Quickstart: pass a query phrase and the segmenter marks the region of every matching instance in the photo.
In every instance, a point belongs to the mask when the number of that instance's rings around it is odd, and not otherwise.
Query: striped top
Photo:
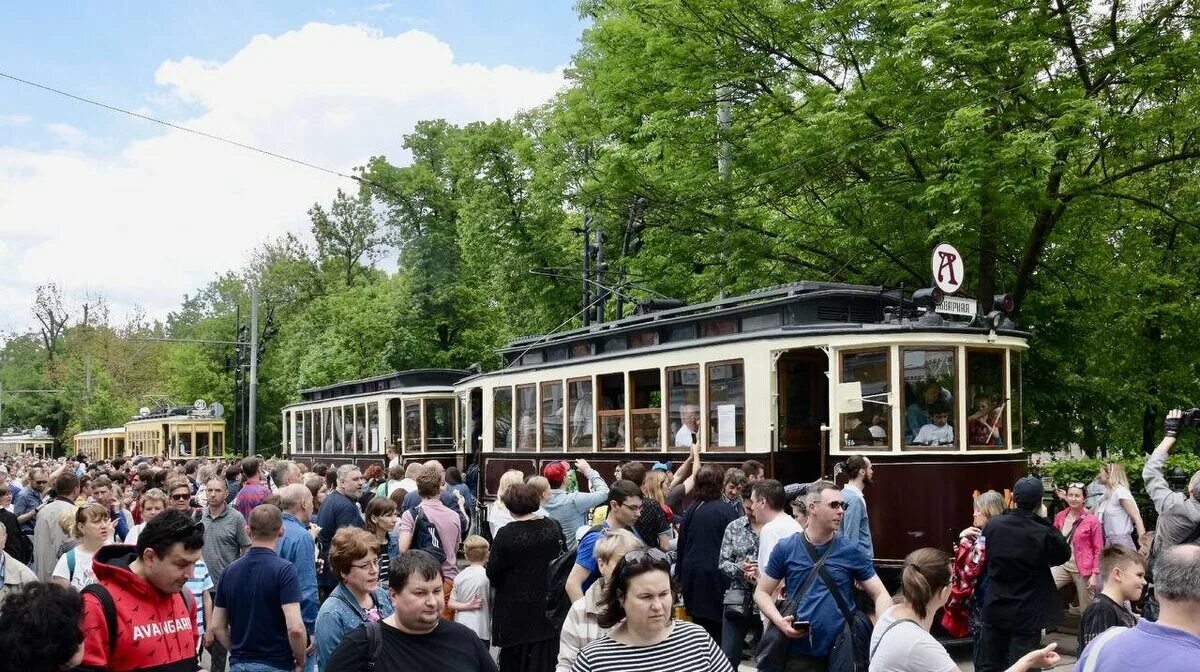
[[[676,620],[667,638],[660,643],[648,646],[631,646],[615,641],[608,635],[585,646],[576,659],[572,668],[572,672],[628,672],[636,670],[683,672],[733,672],[731,665],[718,646],[701,627],[689,622]]]
[[[204,605],[203,595],[205,591],[214,591],[214,585],[209,571],[204,561],[200,559],[195,564],[193,576],[184,584],[193,595],[196,606],[196,619],[197,631],[201,636],[205,632]]]

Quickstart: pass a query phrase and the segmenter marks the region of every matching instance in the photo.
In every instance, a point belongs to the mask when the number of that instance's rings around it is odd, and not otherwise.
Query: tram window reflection
[[[1010,376],[1010,396],[1009,407],[1015,419],[1012,428],[1012,441],[1014,445],[1010,448],[1019,448],[1023,446],[1023,411],[1022,388],[1022,364],[1021,353],[1012,350],[1009,354]]]
[[[494,389],[493,396],[493,440],[494,450],[501,451],[513,451],[512,434],[512,409],[512,387],[502,387]]]
[[[660,450],[662,445],[661,432],[661,374],[659,369],[632,371],[630,377],[632,405],[631,409],[632,431],[632,449],[637,450]]]
[[[563,450],[563,414],[564,408],[562,383],[556,381],[541,383],[541,440],[540,447],[544,450]]]
[[[968,391],[971,397],[968,409],[967,426],[968,446],[976,449],[1003,448],[1008,416],[1008,401],[1003,394],[1005,357],[1002,350],[972,350],[967,350],[967,379]]]
[[[840,420],[844,444],[848,449],[859,450],[869,447],[889,449],[891,405],[887,403],[890,388],[889,349],[877,349],[842,353],[842,364],[841,379],[843,383],[860,382],[862,398],[862,411],[858,413],[843,413]]]
[[[709,364],[707,368],[708,378],[708,397],[709,445],[717,449],[732,450],[745,449],[745,388],[744,367],[742,361],[738,361]]]
[[[905,414],[905,447],[952,447],[956,445],[954,422],[955,401],[953,392],[956,388],[956,367],[955,350],[951,348],[934,349],[902,349],[904,366],[903,370]]]
[[[592,382],[591,378],[568,380],[569,408],[569,450],[590,450],[593,446],[594,411]]]
[[[536,385],[522,385],[516,387],[517,439],[517,449],[531,451],[536,449],[537,414],[536,399]]]
[[[425,399],[426,436],[428,450],[452,450],[454,443],[453,432],[454,400],[450,399]]]
[[[424,449],[421,440],[421,425],[420,400],[404,400],[404,415],[405,417],[404,426],[405,443],[404,448],[405,452],[421,453]]]
[[[669,427],[673,440],[673,447],[689,447],[699,440],[700,428],[700,369],[698,365],[668,369],[667,373],[669,404]]]
[[[597,411],[601,449],[615,449],[620,450],[626,448],[625,413],[625,375],[620,373],[597,376],[597,382],[600,399]]]

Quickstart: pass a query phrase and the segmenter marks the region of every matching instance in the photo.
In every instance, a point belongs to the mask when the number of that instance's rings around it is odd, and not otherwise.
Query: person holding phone
[[[675,435],[674,446],[678,448],[687,448],[697,443],[700,414],[700,409],[698,405],[692,404],[684,404],[680,410],[681,418],[681,426]]]

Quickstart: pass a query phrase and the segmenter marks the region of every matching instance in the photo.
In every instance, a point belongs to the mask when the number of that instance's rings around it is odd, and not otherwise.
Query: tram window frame
[[[663,448],[662,368],[657,368],[631,370],[627,372],[628,380],[627,384],[629,413],[629,422],[626,433],[630,449],[635,452],[661,452]],[[650,421],[655,427],[653,444],[646,446],[644,433],[640,431],[640,423]],[[638,439],[643,439],[643,446],[637,446]],[[645,406],[640,400],[645,392]],[[653,405],[657,393],[657,406]],[[643,389],[644,385],[651,389]],[[653,383],[647,383],[651,378]]]
[[[538,449],[550,451],[565,450],[566,404],[562,380],[541,381],[539,388]],[[558,443],[556,444],[547,439],[548,434],[552,435],[553,427],[549,427],[552,432],[548,432],[548,419],[552,419],[554,414],[553,404],[557,399],[558,405],[559,428],[558,433]],[[553,394],[557,388],[557,395]],[[547,406],[548,401],[552,406]]]
[[[566,444],[565,450],[571,452],[592,452],[596,449],[595,385],[593,377],[589,376],[567,379],[565,387],[566,393],[566,407],[570,414],[570,423],[566,421],[564,412],[564,440]],[[582,425],[587,427],[587,443],[577,445],[575,427],[577,416],[586,424]],[[586,398],[573,396],[577,386],[584,386],[580,389],[586,389]],[[577,412],[577,404],[587,403],[586,409]]]
[[[959,388],[960,378],[959,373],[960,347],[956,345],[918,345],[900,347],[897,364],[900,368],[900,376],[903,387],[901,391],[902,399],[901,418],[903,429],[900,439],[901,450],[905,452],[958,452],[963,444],[961,414],[959,410],[962,405]],[[931,384],[937,384],[942,391],[950,394],[949,402],[942,398],[941,402],[948,406],[948,424],[953,418],[953,442],[945,445],[924,445],[911,442],[908,435],[910,398],[909,385],[905,383],[906,359],[907,353],[917,353],[944,352],[951,355],[949,389],[938,379],[924,379],[921,384],[922,393]],[[926,410],[926,421],[921,427],[931,423],[932,419]],[[914,440],[920,431],[919,427],[912,436]],[[928,368],[928,364],[923,364],[923,368]]]
[[[1011,421],[1011,406],[1003,406],[1004,390],[1006,386],[1006,350],[1002,348],[967,347],[965,355],[965,370],[967,397],[964,401],[966,405],[967,430],[965,434],[967,449],[971,451],[1008,451],[1007,427]],[[998,366],[996,372],[995,392],[987,393],[999,398],[1002,409],[1000,416],[999,439],[1000,445],[973,442],[972,430],[975,426],[969,419],[976,411],[981,394],[978,390],[979,386],[974,378],[976,373],[972,368],[973,359],[980,356],[999,357]]]
[[[514,406],[514,394],[512,386],[498,386],[492,389],[492,424],[491,431],[493,452],[515,452],[515,430],[513,414]],[[507,428],[503,436],[507,436],[507,441],[502,442],[497,425],[502,420],[507,423]],[[506,419],[498,412],[502,407],[499,398],[502,394],[508,398],[504,405],[508,410]]]
[[[667,432],[673,449],[686,449],[693,445],[689,442],[685,445],[678,444],[678,433],[684,427],[683,420],[683,409],[692,404],[696,407],[697,419],[696,431],[692,432],[697,442],[702,440],[701,434],[704,426],[704,407],[702,403],[702,389],[704,382],[701,365],[696,363],[666,367],[667,400]],[[675,373],[693,372],[695,379],[694,384],[688,384],[680,374],[680,383],[675,383]],[[676,406],[676,389],[683,389],[683,401]],[[694,402],[687,400],[687,393],[688,389],[694,389],[695,398]],[[674,426],[677,421],[680,426],[677,430]]]
[[[598,436],[598,449],[602,452],[624,452],[628,450],[629,442],[628,431],[621,432],[626,426],[626,412],[628,405],[628,393],[626,376],[624,371],[596,375],[596,395],[602,402],[596,406],[596,422],[594,426]],[[621,391],[619,395],[620,401],[612,408],[608,408],[605,399],[604,388],[605,382],[620,381]],[[622,439],[618,445],[605,446],[605,425],[613,418],[617,418],[617,435]]]
[[[705,363],[705,383],[707,406],[707,452],[746,452],[746,398],[747,394],[745,365],[743,359],[732,359]],[[741,374],[730,376],[730,380],[741,378],[741,394],[740,403],[735,402],[734,428],[735,440],[732,446],[718,446],[719,428],[713,425],[719,421],[719,406],[724,405],[714,392],[713,379],[713,370],[719,367],[737,367]]]
[[[368,430],[369,452],[377,454],[381,452],[381,444],[379,414],[379,401],[373,401],[367,404],[368,410]]]
[[[515,450],[519,452],[537,452],[538,438],[538,385],[533,383],[514,386],[514,415],[516,419],[514,440]],[[528,409],[529,425],[525,425],[525,413]]]
[[[890,452],[895,433],[891,425],[893,407],[891,403],[880,404],[863,400],[863,411],[858,414],[850,413],[839,413],[839,433],[837,444],[841,452]],[[885,363],[884,386],[882,392],[873,392],[864,385],[862,391],[864,397],[871,395],[889,395],[883,398],[885,402],[890,398],[893,369],[892,348],[886,345],[879,347],[869,347],[845,349],[838,352],[838,379],[839,383],[865,382],[856,378],[852,379],[848,377],[847,358],[868,355],[883,354]],[[870,410],[879,411],[871,415],[883,415],[885,436],[883,444],[851,445],[847,443],[846,430],[847,420],[852,416],[858,415],[862,418]],[[873,435],[873,440],[879,439]]]

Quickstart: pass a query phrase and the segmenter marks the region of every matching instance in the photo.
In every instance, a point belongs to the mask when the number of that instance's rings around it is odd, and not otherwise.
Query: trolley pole
[[[250,371],[248,409],[248,434],[247,438],[248,456],[254,457],[256,448],[256,405],[258,374],[258,344],[259,339],[258,322],[258,288],[256,284],[251,286]]]

